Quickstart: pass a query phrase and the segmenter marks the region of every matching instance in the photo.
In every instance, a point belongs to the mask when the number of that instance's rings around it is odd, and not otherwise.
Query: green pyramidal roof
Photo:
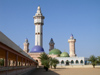
[[[62,52],[58,49],[53,49],[49,52],[50,56],[51,54],[56,55],[60,55],[61,53]]]
[[[67,52],[63,52],[60,56],[61,57],[69,57],[69,54]]]

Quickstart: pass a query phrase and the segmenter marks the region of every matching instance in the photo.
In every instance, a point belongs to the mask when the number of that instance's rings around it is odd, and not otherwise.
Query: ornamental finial
[[[73,35],[72,33],[70,38],[73,39],[74,38]]]

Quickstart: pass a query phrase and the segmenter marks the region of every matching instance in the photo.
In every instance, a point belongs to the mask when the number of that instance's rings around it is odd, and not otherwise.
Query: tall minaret
[[[28,39],[25,39],[24,46],[24,50],[27,54],[29,51],[29,46]]]
[[[76,56],[75,51],[75,46],[76,38],[75,40],[72,34],[69,40],[68,39],[69,45],[70,55],[69,53],[70,57],[75,57]]]
[[[37,11],[37,12],[33,18],[34,18],[35,30],[35,45],[38,45],[42,47],[43,45],[43,26],[44,22],[43,21],[45,17],[42,15],[40,6],[38,6]]]
[[[55,44],[52,38],[51,39],[49,43],[50,48],[49,51],[50,51],[55,48],[54,47]]]

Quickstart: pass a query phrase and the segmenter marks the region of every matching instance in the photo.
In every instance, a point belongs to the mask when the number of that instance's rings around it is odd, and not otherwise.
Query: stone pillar
[[[21,60],[21,66],[23,66],[23,57]]]
[[[14,67],[14,60],[12,60],[13,64]]]
[[[5,66],[8,67],[8,51],[6,51],[5,56]]]
[[[14,60],[14,66],[16,66],[16,62]]]
[[[16,66],[18,66],[18,55],[16,55]]]
[[[25,67],[26,65],[26,58],[25,60]]]

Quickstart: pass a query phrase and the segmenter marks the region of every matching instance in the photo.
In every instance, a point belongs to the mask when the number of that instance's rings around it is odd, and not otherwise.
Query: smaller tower
[[[69,48],[70,54],[69,53],[70,57],[75,57],[76,56],[75,51],[75,46],[76,38],[75,40],[72,34],[71,35],[71,36],[69,40],[68,39],[69,44]]]
[[[50,48],[49,51],[50,51],[55,48],[54,47],[55,44],[52,38],[51,39],[49,43]]]
[[[27,54],[29,51],[29,46],[28,39],[25,39],[24,46],[24,50]]]

